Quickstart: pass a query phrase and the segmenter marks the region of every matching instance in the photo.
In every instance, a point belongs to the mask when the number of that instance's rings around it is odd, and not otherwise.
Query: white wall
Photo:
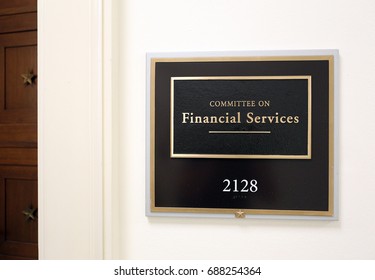
[[[240,0],[192,0],[186,1],[164,0],[119,0],[114,2],[115,24],[119,30],[114,39],[117,55],[114,61],[118,61],[116,91],[114,97],[118,102],[118,113],[114,118],[115,132],[119,134],[118,145],[114,145],[114,154],[118,154],[118,184],[113,186],[118,194],[118,209],[113,210],[113,218],[119,229],[117,237],[112,240],[117,251],[112,254],[116,258],[140,259],[330,259],[375,258],[375,180],[373,174],[375,151],[373,144],[375,133],[372,121],[375,81],[373,77],[375,70],[375,2],[371,0],[341,1],[317,0],[312,1],[290,0],[268,0],[262,1]],[[150,218],[145,217],[145,181],[146,65],[145,52],[184,51],[281,50],[286,49],[328,49],[340,50],[339,85],[339,127],[339,198],[340,206],[339,221],[310,221],[214,219]]]

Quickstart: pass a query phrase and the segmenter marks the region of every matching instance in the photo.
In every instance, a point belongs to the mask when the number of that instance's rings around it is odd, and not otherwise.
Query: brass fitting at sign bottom
[[[246,213],[241,210],[239,210],[235,212],[235,217],[238,218],[245,218],[246,217]]]

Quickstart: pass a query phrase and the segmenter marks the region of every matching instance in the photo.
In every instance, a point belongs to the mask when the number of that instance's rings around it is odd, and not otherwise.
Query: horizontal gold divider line
[[[253,155],[245,154],[180,154],[172,153],[170,158],[206,158],[227,159],[311,159],[311,155],[308,154],[304,155],[283,155],[251,154]]]
[[[272,132],[270,131],[209,131],[210,134],[269,134]]]

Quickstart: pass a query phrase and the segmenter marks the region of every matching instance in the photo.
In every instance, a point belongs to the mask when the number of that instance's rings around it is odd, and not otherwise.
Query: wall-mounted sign
[[[213,214],[221,216],[244,217],[306,217],[330,219],[337,218],[335,198],[334,123],[334,90],[338,51],[323,51],[258,53],[240,54],[152,54],[148,55],[148,148],[147,215],[201,215]]]

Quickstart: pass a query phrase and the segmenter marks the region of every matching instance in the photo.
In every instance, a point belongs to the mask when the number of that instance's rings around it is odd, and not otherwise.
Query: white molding
[[[102,32],[102,18],[103,20],[102,9],[103,5],[102,0],[90,1],[91,9],[91,23],[90,27],[91,45],[90,51],[91,55],[91,63],[90,68],[92,72],[90,78],[91,81],[90,86],[91,98],[90,102],[91,112],[91,124],[90,163],[90,225],[90,259],[103,259],[103,70],[103,48],[102,43],[103,39]]]
[[[39,259],[104,259],[103,168],[103,43],[102,14],[103,0],[85,0],[79,3],[75,1],[39,0],[38,5],[38,148],[39,251]],[[66,26],[60,21],[65,18],[70,20]],[[60,132],[63,137],[59,137]]]
[[[103,240],[104,244],[103,259],[118,259],[119,254],[114,244],[117,239],[118,231],[115,217],[118,212],[118,197],[115,186],[117,185],[116,179],[117,169],[115,149],[115,144],[116,138],[114,134],[116,130],[113,123],[115,111],[116,97],[115,93],[116,81],[115,82],[116,70],[113,68],[117,65],[115,59],[116,53],[114,41],[115,37],[113,23],[116,18],[115,7],[117,1],[109,0],[103,1],[102,26],[102,47],[103,63],[102,67],[103,87],[103,181],[104,185],[103,194],[103,209],[104,221]]]

